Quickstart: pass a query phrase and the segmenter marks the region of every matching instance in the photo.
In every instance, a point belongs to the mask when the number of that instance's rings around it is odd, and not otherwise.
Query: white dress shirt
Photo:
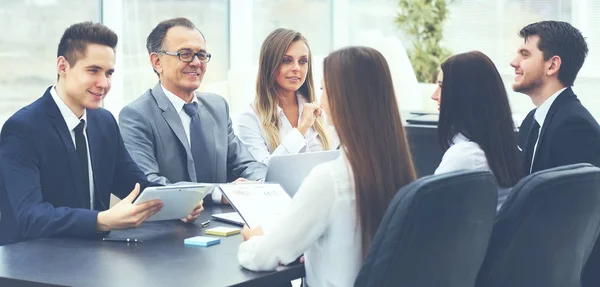
[[[189,145],[191,148],[191,143],[190,128],[191,118],[185,111],[183,107],[186,103],[184,100],[177,96],[173,93],[169,91],[161,84],[161,87],[167,97],[177,112],[181,120],[186,137]],[[218,188],[214,188],[211,197],[214,202],[221,203],[222,193]],[[199,101],[195,95],[192,99],[191,103],[196,102],[199,107]]]
[[[529,172],[531,173],[535,157],[535,153],[538,145],[539,139],[545,119],[550,108],[557,97],[561,93],[566,89],[566,87],[561,89],[544,101],[536,110],[534,114],[534,118],[540,126],[537,139],[534,148]]]
[[[256,271],[275,270],[279,263],[288,264],[304,253],[306,276],[308,286],[352,286],[362,264],[361,251],[361,236],[357,224],[354,182],[351,168],[343,151],[339,158],[316,166],[306,178],[292,200],[290,207],[282,216],[263,226],[264,235],[253,237],[239,246],[238,259],[243,267]]]
[[[254,109],[254,104],[250,104],[249,108],[242,114],[240,115],[235,124],[238,137],[257,161],[267,164],[272,155],[293,154],[308,152],[323,151],[323,146],[316,130],[311,126],[303,137],[298,129],[293,127],[289,120],[285,115],[282,109],[278,105],[277,110],[280,123],[279,132],[281,141],[280,145],[275,148],[270,147],[263,132],[258,116]],[[298,93],[296,94],[298,102],[299,114],[298,122],[300,122],[302,117],[303,106],[306,101],[303,96]],[[322,113],[325,122],[324,113]],[[333,134],[330,131],[329,135]]]
[[[448,149],[444,154],[440,164],[433,174],[438,174],[462,170],[489,169],[486,157],[484,152],[477,143],[471,141],[463,135],[459,133],[453,137],[451,146]]]
[[[73,146],[76,148],[75,134],[74,130],[80,123],[81,119],[85,120],[84,128],[83,133],[86,143],[87,147],[88,167],[89,185],[90,197],[90,208],[94,210],[94,181],[92,165],[92,159],[90,155],[90,146],[87,135],[87,125],[88,127],[87,113],[85,108],[81,118],[78,118],[69,108],[59,96],[57,92],[55,87],[52,87],[50,91],[52,97],[54,101],[58,107],[61,114],[66,124],[71,136],[73,142]]]

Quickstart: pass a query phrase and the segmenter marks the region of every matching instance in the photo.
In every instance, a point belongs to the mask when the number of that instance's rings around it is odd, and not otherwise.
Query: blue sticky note
[[[215,245],[220,243],[220,238],[201,236],[194,236],[196,237],[187,238],[183,241],[185,245],[190,245],[207,247],[213,245]]]

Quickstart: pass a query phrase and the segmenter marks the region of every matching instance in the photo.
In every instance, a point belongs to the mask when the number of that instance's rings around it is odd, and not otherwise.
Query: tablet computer
[[[147,219],[146,221],[154,221],[180,219],[187,217],[198,204],[214,187],[214,185],[204,184],[192,184],[188,185],[178,185],[155,187],[147,187],[133,203],[135,205],[151,200],[158,199],[163,202],[163,206],[161,210]]]

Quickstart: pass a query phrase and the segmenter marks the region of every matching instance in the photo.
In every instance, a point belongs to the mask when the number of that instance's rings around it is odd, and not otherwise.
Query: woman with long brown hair
[[[384,57],[375,49],[364,47],[348,47],[331,53],[324,61],[324,79],[322,85],[321,107],[329,114],[328,123],[334,126],[339,136],[341,145],[341,156],[336,160],[322,164],[314,168],[296,193],[288,210],[268,227],[244,228],[243,236],[246,241],[239,246],[238,257],[241,265],[252,270],[273,270],[279,263],[288,264],[305,253],[306,278],[309,286],[352,286],[370,244],[390,201],[399,189],[416,178],[400,116],[388,65]]]
[[[321,116],[322,112],[315,100],[312,70],[312,55],[306,39],[298,32],[291,30],[280,28],[270,33],[264,41],[260,51],[255,100],[250,106],[236,121],[236,131],[240,139],[257,161],[267,163],[271,155],[294,154],[303,152],[327,150],[333,148]]]

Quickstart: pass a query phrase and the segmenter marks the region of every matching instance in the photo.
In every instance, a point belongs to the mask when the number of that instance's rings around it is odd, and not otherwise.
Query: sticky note
[[[215,235],[220,236],[228,236],[236,234],[239,234],[242,230],[238,228],[226,227],[214,227],[216,228],[205,229],[205,234]]]
[[[187,238],[183,241],[185,245],[190,245],[207,247],[213,245],[219,244],[220,243],[220,239],[218,238],[202,236],[194,236],[196,237]]]

